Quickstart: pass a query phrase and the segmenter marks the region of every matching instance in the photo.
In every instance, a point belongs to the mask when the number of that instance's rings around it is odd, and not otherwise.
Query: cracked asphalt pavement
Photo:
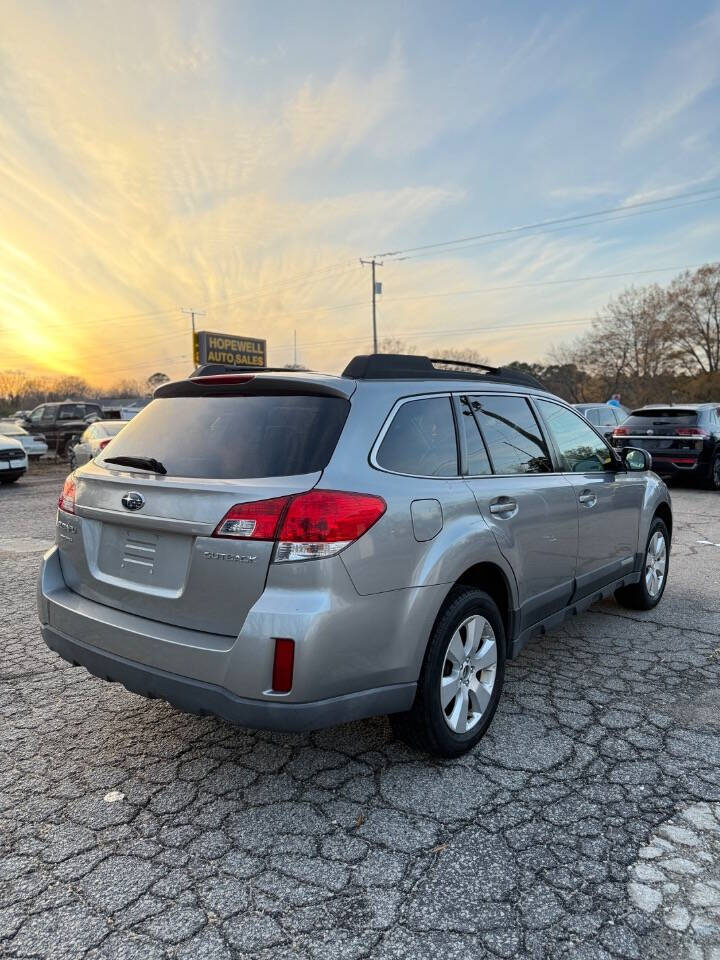
[[[675,529],[668,587],[663,603],[649,614],[631,613],[608,601],[532,645],[508,667],[504,696],[489,734],[471,754],[457,761],[434,761],[394,741],[384,717],[300,736],[242,730],[216,720],[182,715],[163,702],[145,700],[66,664],[44,647],[35,614],[35,582],[40,556],[54,535],[54,509],[64,470],[51,465],[0,491],[0,602],[3,642],[0,664],[0,956],[113,960],[268,958],[579,958],[720,959],[720,495],[688,489],[674,489]]]

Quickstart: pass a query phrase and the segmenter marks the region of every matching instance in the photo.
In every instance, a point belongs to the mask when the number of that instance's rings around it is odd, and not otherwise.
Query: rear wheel
[[[618,589],[615,593],[615,597],[620,604],[630,609],[647,610],[651,609],[659,603],[665,589],[669,567],[670,537],[664,521],[656,517],[651,526],[648,537],[640,582]]]
[[[716,450],[712,459],[709,474],[706,483],[707,489],[720,491],[720,449]]]
[[[448,598],[431,634],[413,706],[407,713],[391,715],[391,721],[395,734],[413,746],[439,756],[454,757],[465,753],[479,741],[489,727],[500,697],[504,678],[505,656],[505,635],[501,616],[497,606],[488,593],[472,588],[455,588]]]

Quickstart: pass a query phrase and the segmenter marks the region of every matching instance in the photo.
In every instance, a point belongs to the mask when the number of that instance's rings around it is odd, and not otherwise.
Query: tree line
[[[629,287],[610,301],[594,320],[589,331],[572,342],[555,349],[546,363],[514,365],[535,375],[552,391],[572,402],[604,401],[618,393],[624,404],[631,407],[654,402],[720,401],[720,263],[713,263],[680,274],[666,287],[654,284],[643,287]]]
[[[101,397],[131,400],[146,396],[160,384],[170,379],[163,373],[155,373],[146,380],[134,379],[123,379],[99,388],[88,383],[85,379],[75,376],[29,376],[17,370],[0,370],[0,416],[12,414],[17,410],[30,410],[41,403],[58,401],[62,401],[69,398],[73,400],[94,399]]]
[[[632,407],[651,402],[720,401],[720,261],[681,273],[668,285],[630,286],[603,307],[587,332],[571,342],[553,349],[546,361],[533,363],[517,362],[508,365],[532,374],[550,391],[573,403],[605,401],[617,393],[626,406]],[[18,371],[0,371],[0,416],[48,401],[97,397],[99,390],[78,377],[30,377]],[[479,349],[472,345],[456,348],[439,346],[421,351],[403,340],[392,338],[381,341],[380,352],[413,353],[424,352],[470,363],[488,362]],[[147,395],[168,377],[158,372],[145,380],[125,379],[104,387],[100,393],[109,397],[135,398]]]

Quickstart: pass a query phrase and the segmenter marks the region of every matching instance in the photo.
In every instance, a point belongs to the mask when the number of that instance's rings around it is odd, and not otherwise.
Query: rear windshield
[[[656,408],[650,408],[633,411],[630,415],[630,419],[649,420],[663,420],[670,419],[678,423],[693,423],[697,422],[698,412],[693,409],[673,407],[660,407]]]
[[[327,466],[343,427],[350,405],[345,398],[283,395],[277,396],[177,397],[156,399],[125,425],[107,450],[107,457],[129,456],[153,458],[161,462],[169,475],[194,478],[241,479],[286,476],[316,472]]]
[[[651,420],[686,420],[688,417],[693,420],[697,420],[697,410],[690,410],[679,407],[654,407],[650,410],[635,410],[629,415],[632,417],[640,417]]]

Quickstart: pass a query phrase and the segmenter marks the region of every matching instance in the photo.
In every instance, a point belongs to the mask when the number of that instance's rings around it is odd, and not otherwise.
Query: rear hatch
[[[707,434],[698,424],[698,411],[691,407],[658,407],[635,410],[623,424],[613,432],[618,446],[628,446],[644,448],[651,454],[658,467],[665,463],[680,467],[693,467],[702,451],[704,438]]]
[[[292,392],[271,393],[272,381],[252,377],[234,387],[218,384],[204,389],[174,385],[131,420],[94,461],[77,472],[75,513],[81,520],[76,533],[61,531],[58,539],[64,577],[69,587],[86,598],[144,617],[215,634],[237,635],[250,608],[263,592],[273,548],[271,541],[216,538],[214,532],[232,505],[305,492],[317,484],[341,434],[350,402],[340,391],[299,383]],[[111,462],[116,458],[153,458],[167,473],[153,472]]]

